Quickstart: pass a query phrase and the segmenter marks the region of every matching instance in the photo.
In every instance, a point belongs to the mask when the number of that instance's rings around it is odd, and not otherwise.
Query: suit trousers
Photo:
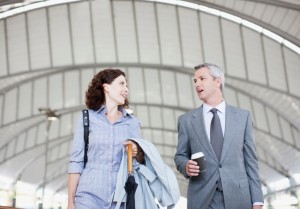
[[[209,209],[225,209],[224,199],[223,192],[217,191],[214,194],[214,195],[212,199],[208,208]]]

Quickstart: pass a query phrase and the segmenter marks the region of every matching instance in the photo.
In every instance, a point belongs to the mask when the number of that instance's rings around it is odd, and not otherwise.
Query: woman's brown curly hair
[[[88,88],[85,94],[85,101],[86,105],[89,109],[98,110],[104,103],[105,105],[105,96],[104,91],[103,84],[108,83],[106,84],[111,84],[115,79],[121,75],[123,75],[126,79],[126,76],[124,72],[119,69],[104,69],[95,75],[90,83]],[[129,104],[127,97],[124,104],[119,106],[126,108],[128,108]]]

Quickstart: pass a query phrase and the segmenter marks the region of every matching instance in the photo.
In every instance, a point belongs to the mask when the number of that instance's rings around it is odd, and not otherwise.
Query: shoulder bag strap
[[[88,151],[89,139],[89,113],[87,109],[83,109],[85,110],[82,110],[83,116],[84,135],[84,140],[85,144],[84,151],[84,169],[88,160],[87,151]]]

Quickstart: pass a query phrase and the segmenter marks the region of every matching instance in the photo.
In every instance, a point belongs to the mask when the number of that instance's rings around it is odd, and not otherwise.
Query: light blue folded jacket
[[[137,209],[153,209],[158,208],[157,201],[162,206],[168,209],[172,209],[178,201],[180,197],[180,193],[178,183],[175,175],[173,171],[169,166],[165,164],[156,148],[150,141],[143,139],[134,139],[132,138],[128,140],[136,141],[145,153],[145,164],[140,164],[134,159],[134,174],[135,180],[138,185],[135,194],[135,205]],[[124,186],[126,182],[128,177],[127,164],[127,153],[124,148],[123,152],[123,156],[117,178],[116,187],[113,199],[113,203],[114,202],[118,203],[116,209],[119,209],[121,203],[126,201],[127,195],[125,191]]]

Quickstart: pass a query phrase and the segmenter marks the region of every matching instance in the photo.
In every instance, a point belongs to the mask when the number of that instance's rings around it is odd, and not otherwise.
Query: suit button
[[[219,168],[222,168],[222,165],[220,163]]]

